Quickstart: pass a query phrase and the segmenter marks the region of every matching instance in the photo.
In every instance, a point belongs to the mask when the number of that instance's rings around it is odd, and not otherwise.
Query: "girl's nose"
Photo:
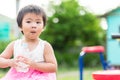
[[[32,28],[36,28],[37,26],[37,24],[36,23],[32,23],[31,27],[32,25]]]

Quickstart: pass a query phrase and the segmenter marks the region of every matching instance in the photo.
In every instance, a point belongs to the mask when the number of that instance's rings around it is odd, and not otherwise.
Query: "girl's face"
[[[41,15],[37,15],[33,13],[27,13],[23,18],[22,22],[22,26],[21,31],[23,31],[25,38],[30,39],[37,39],[43,30],[44,26],[44,24],[43,19]]]

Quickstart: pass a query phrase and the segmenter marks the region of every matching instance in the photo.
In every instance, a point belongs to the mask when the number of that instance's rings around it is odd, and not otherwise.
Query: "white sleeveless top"
[[[44,41],[40,39],[38,44],[35,49],[34,49],[31,51],[27,52],[23,54],[24,53],[20,51],[22,51],[22,39],[19,39],[15,41],[14,46],[14,58],[18,56],[26,54],[25,56],[31,59],[36,62],[44,62],[44,54],[43,56],[44,51],[44,47],[45,41]]]

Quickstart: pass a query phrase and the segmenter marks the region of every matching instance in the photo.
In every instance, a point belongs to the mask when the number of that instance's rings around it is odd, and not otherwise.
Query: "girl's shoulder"
[[[22,39],[18,39],[14,40],[15,43],[17,43],[21,42]]]
[[[21,44],[22,39],[17,39],[15,40],[14,41],[14,48]]]
[[[47,46],[51,45],[48,41],[41,39],[39,40],[45,45],[43,46]]]
[[[7,45],[13,47],[16,41],[17,40],[14,40],[12,41]]]
[[[45,49],[43,50],[53,49],[52,48],[52,46],[48,41],[40,39],[41,41],[42,43],[43,41],[44,47]]]

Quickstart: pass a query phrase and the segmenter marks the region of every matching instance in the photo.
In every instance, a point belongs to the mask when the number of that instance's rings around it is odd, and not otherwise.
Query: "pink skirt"
[[[30,69],[29,71],[25,73],[23,72],[17,72],[16,69],[12,68],[11,68],[6,75],[2,78],[0,80],[56,80],[56,73],[45,73],[35,70]]]

